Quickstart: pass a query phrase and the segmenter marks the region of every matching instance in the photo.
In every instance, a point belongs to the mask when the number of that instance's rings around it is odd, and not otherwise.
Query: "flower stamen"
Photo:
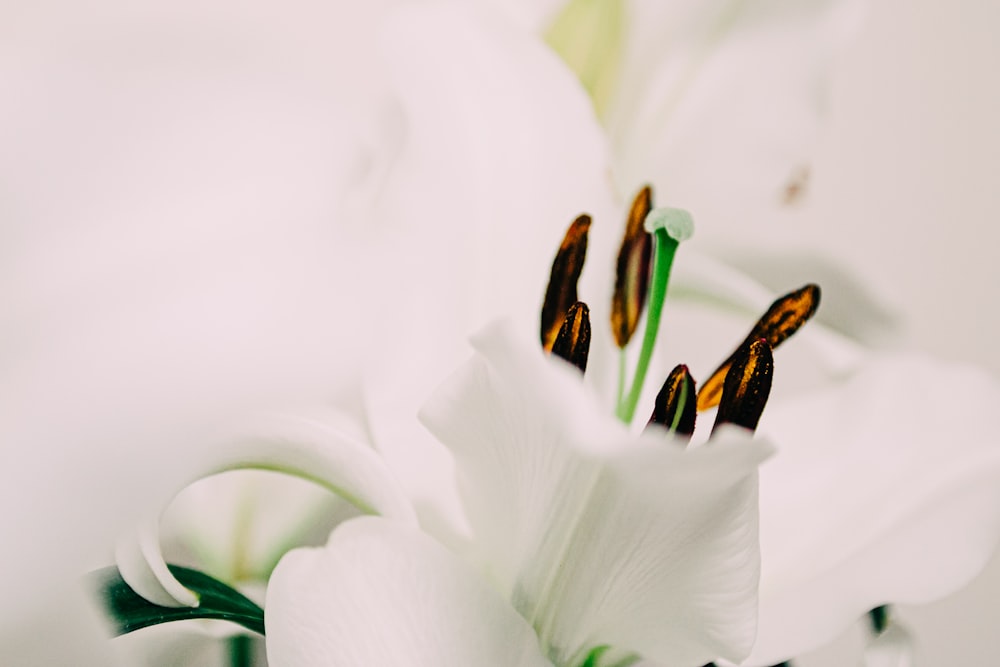
[[[582,372],[586,371],[590,345],[591,333],[591,326],[589,316],[589,309],[585,303],[577,301],[569,310],[556,337],[551,350],[552,354],[561,358],[575,366]]]
[[[636,195],[628,215],[625,232],[617,260],[616,277],[611,314],[611,325],[617,347],[621,349],[627,345],[636,329],[644,306],[649,283],[652,246],[652,235],[644,229],[643,224],[652,207],[652,189],[647,185]]]
[[[569,227],[553,262],[549,281],[543,303],[541,315],[541,341],[544,349],[550,352],[569,310],[578,300],[577,285],[585,260],[591,217],[582,213]]]
[[[698,394],[697,407],[698,411],[704,411],[716,406],[721,400],[728,371],[742,349],[760,338],[765,340],[771,349],[775,348],[797,331],[806,322],[811,318],[818,308],[820,300],[820,288],[814,284],[808,284],[775,300],[765,313],[752,328],[750,332],[734,353],[730,355],[702,385]]]
[[[656,397],[653,412],[647,425],[656,423],[667,428],[681,438],[688,440],[694,432],[697,413],[695,400],[696,392],[695,383],[686,365],[681,364],[675,367],[668,376]]]
[[[760,338],[741,347],[737,352],[727,372],[717,415],[713,430],[724,424],[734,424],[755,431],[769,396],[773,377],[773,357],[771,347],[766,339]]]

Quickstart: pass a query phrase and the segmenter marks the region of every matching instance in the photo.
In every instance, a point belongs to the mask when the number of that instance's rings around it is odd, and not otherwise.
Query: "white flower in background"
[[[645,184],[652,184],[660,200],[683,206],[705,222],[692,248],[722,257],[778,294],[794,283],[819,282],[825,286],[825,307],[818,317],[830,327],[864,341],[883,341],[896,325],[895,317],[881,301],[876,288],[859,282],[838,258],[801,235],[810,226],[809,211],[793,205],[806,198],[813,154],[829,110],[830,76],[837,56],[851,41],[868,7],[864,0],[710,0],[701,2],[642,0],[576,1],[567,3],[545,30],[546,38],[578,74],[600,114],[612,150],[613,174],[620,197],[628,197]],[[686,267],[678,265],[678,278],[683,280]]]
[[[758,429],[776,444],[778,455],[761,469],[761,535],[763,562],[760,635],[754,651],[760,665],[787,658],[830,640],[866,611],[886,603],[926,603],[955,592],[972,580],[988,562],[1000,539],[1000,448],[992,411],[1000,404],[1000,383],[982,370],[918,357],[889,355],[867,359],[858,372],[829,387],[793,399],[772,402]]]

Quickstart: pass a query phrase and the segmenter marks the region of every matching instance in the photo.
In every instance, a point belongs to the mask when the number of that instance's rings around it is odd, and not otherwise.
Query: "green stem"
[[[653,279],[649,298],[646,325],[640,354],[630,390],[623,401],[619,402],[616,414],[626,424],[631,423],[638,403],[655,345],[674,256],[679,243],[664,228],[657,228],[654,233],[654,252]]]
[[[252,667],[253,663],[253,640],[250,636],[244,635],[236,635],[228,638],[229,655],[231,667]]]
[[[626,364],[627,362],[625,348],[619,349],[618,362],[618,377],[615,404],[617,406],[621,404],[625,389],[626,371]]]

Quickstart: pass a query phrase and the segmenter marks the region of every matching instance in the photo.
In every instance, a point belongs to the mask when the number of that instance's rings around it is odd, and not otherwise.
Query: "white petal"
[[[352,276],[351,252],[341,254],[339,210],[358,162],[377,151],[377,85],[372,85],[371,24],[380,1],[351,5],[348,22],[328,3],[295,0],[280,7],[215,0],[138,4],[114,0],[83,4],[42,2],[17,8],[3,40],[0,85],[12,102],[0,107],[0,179],[5,185],[0,293],[3,345],[0,514],[8,532],[33,548],[11,551],[0,588],[26,606],[0,608],[0,644],[8,644],[7,629],[70,585],[87,569],[105,565],[114,537],[188,476],[216,428],[244,414],[290,403],[322,400],[353,375],[360,354],[344,355],[343,348],[365,344],[364,327],[345,326],[344,313],[364,308],[355,291],[340,289]]]
[[[509,329],[493,327],[473,341],[481,355],[462,368],[423,409],[421,419],[454,453],[461,491],[476,540],[477,558],[522,614],[531,620],[560,661],[570,662],[596,646],[608,644],[667,662],[705,662],[721,655],[741,659],[753,641],[758,557],[756,537],[756,465],[768,452],[767,446],[738,437],[686,453],[659,432],[635,438],[584,390],[577,372],[561,361],[544,359],[538,345],[516,338]]]
[[[354,506],[313,483],[271,471],[237,470],[202,479],[187,487],[175,498],[161,518],[161,538],[165,555],[174,562],[181,553],[195,558],[200,570],[226,582],[245,584],[264,582],[282,554],[297,546],[322,544],[337,524],[360,513]]]
[[[947,595],[971,580],[987,562],[1000,536],[1000,436],[994,422],[995,407],[1000,404],[1000,387],[994,378],[975,370],[914,357],[876,359],[846,383],[798,400],[769,405],[759,429],[778,444],[780,454],[761,471],[761,542],[763,562],[760,636],[754,654],[755,664],[769,664],[825,643],[873,607],[889,602],[922,603]]]
[[[507,14],[520,25],[527,30],[539,33],[550,23],[564,6],[568,4],[568,0],[480,0],[483,2],[492,5],[498,10]]]
[[[336,427],[337,417],[321,418],[322,410],[313,413],[276,415],[261,420],[256,424],[244,426],[228,447],[220,447],[217,460],[202,473],[208,475],[227,470],[248,469],[273,470],[314,482],[349,501],[363,512],[380,514],[408,524],[416,524],[414,511],[395,478],[377,454]],[[124,537],[115,553],[118,566],[129,585],[141,596],[163,606],[198,606],[197,596],[180,584],[167,569],[159,545],[158,520],[151,526],[146,524],[139,530]]]
[[[584,210],[596,214],[613,209],[605,139],[587,98],[570,71],[532,34],[519,29],[497,11],[453,5],[411,6],[400,11],[380,41],[400,96],[403,150],[379,200],[381,224],[392,223],[379,264],[393,275],[392,297],[379,306],[393,314],[393,324],[368,333],[380,349],[379,372],[367,386],[376,444],[389,458],[422,508],[421,518],[429,528],[435,520],[433,508],[453,515],[454,487],[448,454],[411,419],[430,391],[467,354],[466,337],[486,321],[505,314],[535,323],[553,255],[569,222]]]
[[[752,277],[724,263],[686,247],[677,259],[676,272],[671,279],[670,294],[671,298],[689,299],[747,315],[754,320],[764,313],[774,300],[784,292],[776,291],[775,286],[767,287],[759,283]],[[816,322],[812,322],[795,334],[796,341],[803,340],[816,351],[816,359],[831,375],[841,375],[856,368],[863,357],[863,348],[854,341],[831,329]],[[822,314],[826,306],[826,292],[824,288],[818,318],[822,320]],[[785,283],[782,287],[786,292],[810,280],[805,280],[801,283]],[[715,354],[723,354],[722,349]]]
[[[662,201],[692,210],[698,218],[712,220],[716,233],[704,226],[698,232],[732,244],[754,241],[767,233],[747,222],[779,208],[785,187],[795,168],[807,164],[825,101],[824,79],[832,56],[857,24],[859,3],[853,0],[723,2],[660,2],[632,1],[632,20],[618,104],[608,123],[615,142],[620,180],[628,191],[651,179]]]
[[[549,664],[541,654],[532,628],[471,568],[423,533],[387,520],[362,517],[348,522],[334,531],[326,548],[293,550],[282,559],[270,580],[266,603],[267,659],[272,666],[325,667],[332,665],[378,665],[388,667],[466,667],[470,665],[501,665],[515,667],[541,667]]]
[[[182,585],[169,571],[160,547],[159,534],[159,517],[144,521],[136,531],[119,540],[115,552],[115,561],[122,578],[135,592],[148,601],[163,607],[198,607],[200,603],[199,596]]]

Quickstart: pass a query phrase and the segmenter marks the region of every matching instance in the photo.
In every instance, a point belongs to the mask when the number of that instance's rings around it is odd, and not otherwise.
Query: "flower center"
[[[618,257],[610,321],[613,337],[620,353],[615,415],[626,424],[632,423],[656,344],[674,257],[681,242],[691,237],[694,223],[689,212],[675,208],[654,208],[651,187],[641,188],[630,208]],[[686,439],[693,434],[697,413],[719,406],[715,425],[730,423],[755,430],[769,395],[773,373],[772,350],[798,330],[818,310],[820,287],[810,283],[777,299],[756,323],[736,350],[722,363],[698,391],[687,367],[680,364],[667,378],[657,396],[649,424],[657,424]],[[541,339],[543,348],[585,372],[591,338],[590,309],[579,299],[577,286],[585,261],[591,217],[583,213],[570,226],[555,257],[541,312]],[[634,372],[626,391],[626,351],[645,312],[645,328]]]

